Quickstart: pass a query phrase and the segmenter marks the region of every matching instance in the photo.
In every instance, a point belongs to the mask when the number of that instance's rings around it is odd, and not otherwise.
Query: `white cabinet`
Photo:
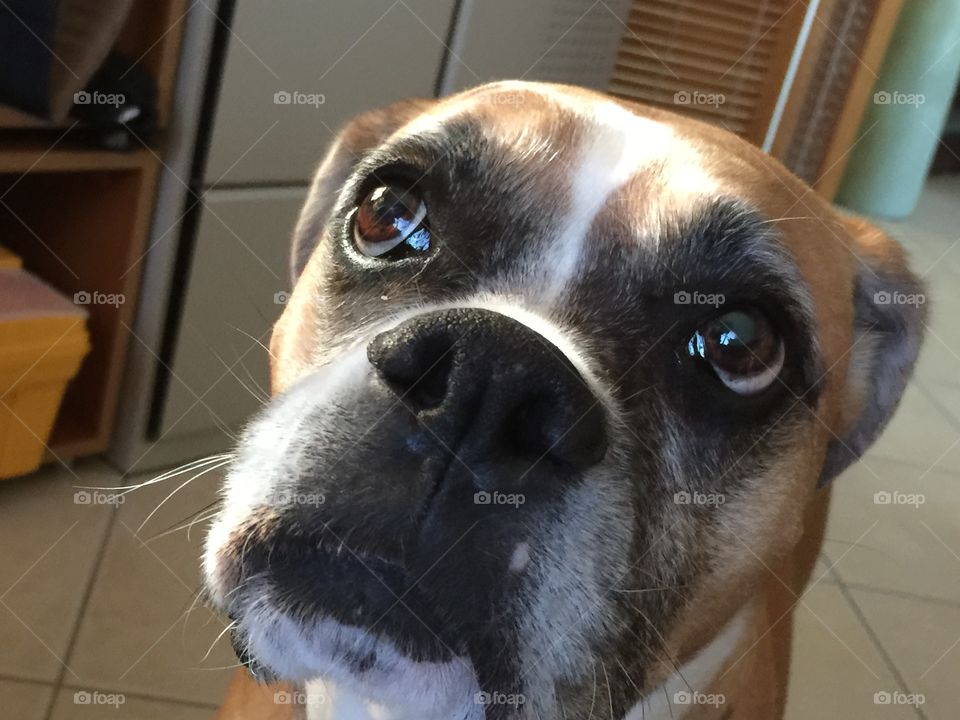
[[[455,0],[281,0],[238,0],[232,17],[203,177],[198,183],[204,190],[204,208],[196,228],[173,351],[158,394],[159,420],[153,427],[157,435],[173,440],[226,427],[235,429],[260,406],[254,395],[268,390],[267,353],[250,336],[268,344],[270,328],[282,309],[273,296],[289,290],[289,254],[292,230],[312,174],[340,126],[357,113],[407,97],[435,95]]]
[[[600,3],[587,0],[463,0],[441,89],[443,93],[451,93],[490,80],[509,78],[575,84],[605,90],[609,83],[621,37],[628,31],[626,23],[631,0],[606,0]]]
[[[442,64],[455,0],[239,0],[234,14],[205,176],[206,184],[306,183],[340,125],[359,112],[408,97],[433,97]]]
[[[280,313],[289,282],[288,258],[291,230],[307,192],[301,188],[263,188],[208,192],[201,217],[190,271],[182,290],[185,294],[178,336],[169,366],[167,391],[159,431],[169,439],[221,426],[236,428],[260,406],[256,395],[268,390],[268,353],[257,341],[269,346],[270,328]]]

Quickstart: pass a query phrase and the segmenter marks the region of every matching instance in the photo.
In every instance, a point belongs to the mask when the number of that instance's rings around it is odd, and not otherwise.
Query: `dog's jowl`
[[[876,302],[877,294],[920,292],[898,245],[864,221],[842,216],[771,158],[720,129],[571,87],[511,82],[486,86],[439,101],[410,101],[358,117],[346,126],[322,163],[297,227],[292,256],[295,288],[271,341],[273,399],[244,432],[224,487],[224,506],[207,539],[204,570],[210,598],[234,620],[234,645],[254,676],[302,685],[300,712],[312,717],[471,720],[483,718],[778,718],[786,696],[790,606],[807,581],[819,543],[831,480],[865,451],[892,415],[917,354],[923,317],[920,305]],[[506,90],[518,99],[507,106],[495,99]]]

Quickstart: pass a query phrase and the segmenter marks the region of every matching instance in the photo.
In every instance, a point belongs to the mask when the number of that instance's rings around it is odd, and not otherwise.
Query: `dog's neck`
[[[736,649],[741,646],[749,626],[751,605],[742,607],[720,632],[691,659],[673,673],[627,713],[624,720],[678,720],[684,716],[693,703],[724,703],[724,697],[710,695],[712,682]]]
[[[709,695],[710,685],[731,655],[742,643],[749,625],[750,605],[741,609],[716,636],[693,657],[650,692],[627,713],[624,720],[680,720],[694,703],[723,702],[723,697]],[[315,681],[306,684],[307,709],[306,720],[382,720],[388,717],[392,720],[406,720],[384,714],[383,708],[372,708],[369,702],[327,682]]]

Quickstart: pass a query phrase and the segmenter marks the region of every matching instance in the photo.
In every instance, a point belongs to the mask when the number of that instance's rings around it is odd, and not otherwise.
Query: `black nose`
[[[373,338],[366,353],[382,379],[412,412],[463,462],[520,470],[545,462],[558,464],[579,472],[599,462],[607,449],[603,408],[575,367],[561,350],[525,325],[502,314],[482,309],[459,308],[423,314]]]

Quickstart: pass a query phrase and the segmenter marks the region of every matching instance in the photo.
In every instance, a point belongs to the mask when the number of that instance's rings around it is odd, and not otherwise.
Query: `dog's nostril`
[[[425,410],[437,407],[442,403],[447,391],[447,385],[452,365],[451,353],[449,350],[431,361],[428,366],[426,371],[409,385],[409,389],[404,399],[414,410]]]
[[[576,405],[572,412],[564,412],[555,398],[544,395],[538,395],[526,400],[507,416],[502,428],[501,445],[515,456],[536,463],[548,458],[579,468],[588,468],[601,460],[606,451],[606,441],[602,409],[596,404],[586,406]]]
[[[454,343],[443,334],[424,337],[418,342],[407,342],[393,334],[385,333],[375,338],[367,348],[368,359],[377,369],[382,379],[401,399],[404,404],[417,412],[428,410],[440,406],[446,394],[455,352]]]

